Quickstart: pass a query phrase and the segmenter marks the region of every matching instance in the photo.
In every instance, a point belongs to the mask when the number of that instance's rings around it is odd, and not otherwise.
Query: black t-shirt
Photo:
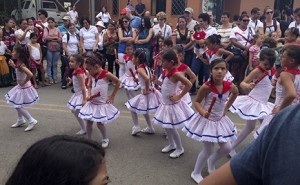
[[[143,12],[145,9],[145,4],[137,4],[135,7],[135,9],[139,14]]]

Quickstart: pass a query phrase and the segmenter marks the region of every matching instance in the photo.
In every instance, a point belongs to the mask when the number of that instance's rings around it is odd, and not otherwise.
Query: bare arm
[[[82,93],[83,97],[82,105],[83,104],[84,105],[85,104],[87,100],[86,89],[84,79],[85,81],[84,76],[83,74],[77,74],[76,77],[78,78]]]
[[[227,56],[224,60],[226,63],[232,59],[233,56],[234,58],[234,54],[231,52],[221,48],[220,47],[219,51],[218,51],[220,56],[223,55]]]
[[[197,95],[197,96],[194,103],[195,108],[199,113],[202,116],[206,118],[208,118],[210,114],[202,105],[201,103],[205,97],[209,94],[210,90],[210,87],[206,85],[202,85],[199,89]]]
[[[146,88],[143,93],[144,94],[149,94],[150,84],[150,79],[146,72],[144,68],[139,68],[138,70],[137,68],[137,73],[139,73],[144,80],[145,82]]]
[[[226,106],[225,106],[223,115],[225,115],[228,110],[231,106],[237,97],[238,95],[238,88],[233,84],[232,83],[231,88],[230,92],[231,92],[229,99],[226,104]]]
[[[196,80],[196,75],[195,75],[193,71],[192,73],[192,71],[189,67],[185,70],[185,74],[187,74],[190,78],[190,82],[193,84]]]
[[[20,80],[19,83],[21,86],[25,85],[32,77],[33,75],[31,71],[24,65],[20,65],[22,66],[19,66],[20,70],[26,74],[26,78],[24,80]]]
[[[187,93],[188,93],[188,92],[192,86],[192,84],[187,78],[182,75],[178,73],[174,73],[170,78],[176,82],[180,81],[184,86],[184,87],[181,92],[180,94],[172,96],[171,98],[170,96],[171,101],[175,102],[179,100]]]
[[[291,74],[286,72],[282,72],[280,75],[280,81],[279,83],[284,87],[285,91],[286,92],[283,100],[278,110],[279,111],[290,105],[297,96],[297,93],[294,84],[294,76]]]
[[[112,81],[115,82],[115,86],[113,91],[109,97],[108,98],[107,102],[109,103],[113,103],[114,101],[115,96],[117,92],[118,91],[120,86],[120,82],[118,78],[111,73],[109,71],[106,76],[107,79]]]
[[[255,85],[252,81],[255,79],[259,78],[260,75],[262,75],[262,73],[260,69],[255,68],[253,71],[251,71],[249,75],[245,77],[245,78],[240,84],[241,87],[244,88],[252,89],[256,86]]]

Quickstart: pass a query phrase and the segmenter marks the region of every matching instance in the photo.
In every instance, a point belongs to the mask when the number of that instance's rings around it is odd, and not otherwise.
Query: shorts
[[[35,61],[34,61],[31,59],[29,59],[29,65],[30,69],[43,69],[43,64],[36,64]]]

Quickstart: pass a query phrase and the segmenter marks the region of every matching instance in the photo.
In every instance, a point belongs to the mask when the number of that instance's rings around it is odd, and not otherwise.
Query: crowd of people
[[[7,103],[13,106],[17,110],[18,119],[11,127],[16,128],[28,122],[25,131],[31,131],[38,122],[24,107],[34,105],[39,99],[37,89],[41,86],[49,86],[58,83],[57,64],[61,55],[61,88],[65,89],[72,84],[73,94],[67,105],[81,126],[77,135],[86,135],[90,140],[94,121],[102,135],[101,147],[108,148],[109,141],[106,125],[116,119],[121,112],[113,104],[119,89],[124,87],[128,100],[124,100],[126,106],[131,113],[133,124],[131,134],[135,136],[141,133],[155,134],[153,123],[164,128],[168,143],[160,152],[169,154],[170,158],[178,158],[185,152],[177,129],[182,129],[188,137],[203,143],[203,147],[197,158],[191,177],[198,184],[203,180],[202,171],[206,163],[211,174],[215,169],[216,161],[228,154],[233,158],[236,154],[235,149],[255,128],[257,119],[262,124],[253,137],[261,137],[275,115],[288,106],[300,103],[300,41],[299,37],[300,21],[300,8],[295,9],[293,15],[294,20],[285,29],[279,20],[274,19],[273,9],[268,6],[260,18],[260,8],[252,8],[250,15],[243,12],[235,23],[230,23],[230,13],[222,12],[221,25],[216,23],[211,12],[199,14],[197,22],[194,18],[194,10],[188,6],[185,10],[184,15],[179,17],[175,29],[168,25],[165,12],[159,12],[153,21],[140,0],[137,9],[130,0],[119,21],[113,21],[105,6],[95,18],[98,22],[93,26],[88,17],[84,16],[79,21],[75,6],[63,19],[63,25],[55,27],[55,20],[47,15],[46,10],[38,10],[39,20],[23,19],[18,22],[18,30],[14,30],[13,19],[6,18],[4,27],[0,33],[0,59],[1,64],[0,85],[5,87],[14,81],[18,84],[6,94]],[[226,114],[228,110],[237,114],[247,122],[245,128],[238,134],[234,124]],[[138,114],[142,114],[148,125],[142,129],[138,119]],[[231,173],[239,176],[237,161]],[[219,149],[214,152],[214,143],[219,144]],[[274,104],[268,101],[272,96],[276,99]],[[110,84],[115,86],[112,91],[107,91]],[[45,57],[47,62],[45,71],[43,61]],[[149,113],[155,113],[151,122]],[[193,103],[191,95],[197,95]],[[234,178],[242,183],[244,179]],[[140,88],[140,94],[135,93]],[[194,103],[195,111],[191,108]],[[78,29],[78,22],[82,27]],[[102,158],[104,153],[100,151]]]

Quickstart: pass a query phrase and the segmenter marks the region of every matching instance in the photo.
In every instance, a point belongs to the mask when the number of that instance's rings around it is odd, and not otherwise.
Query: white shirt
[[[42,25],[45,27],[48,27],[48,22],[47,21],[43,23],[42,21]]]
[[[30,43],[30,37],[31,31],[28,31],[26,34],[26,35],[23,41],[20,41],[19,39],[19,43],[23,45],[26,45]],[[25,32],[21,29],[19,29],[16,31],[15,32],[16,37],[22,37],[22,36]]]
[[[7,50],[7,47],[3,41],[0,41],[0,56],[3,56],[4,55],[6,50]]]
[[[199,24],[198,23],[197,21],[192,19],[187,25],[188,30],[193,34],[194,33],[194,29],[195,25]]]
[[[98,47],[99,50],[103,50],[104,49],[103,46],[103,36],[106,31],[106,29],[102,30],[99,34],[99,38]]]
[[[253,35],[255,34],[254,30],[252,28],[248,27],[245,31],[242,30],[237,26],[233,28],[230,34],[230,39],[233,38],[235,38],[237,41],[238,42],[245,46],[249,46],[252,44],[248,42],[243,38],[243,37],[244,37],[249,40],[252,40],[253,39]],[[244,36],[242,37],[241,35],[242,35]],[[251,29],[251,31],[249,30]]]
[[[90,24],[90,28],[88,30],[84,27],[80,29],[80,37],[83,37],[83,41],[85,49],[92,50],[94,46],[96,39],[96,35],[98,32],[97,28],[95,26],[91,25]]]
[[[249,21],[248,27],[250,27],[254,30],[256,31],[254,32],[258,32],[259,28],[263,28],[263,24],[260,20],[256,19],[258,20],[251,20],[251,17],[250,19],[250,23]]]
[[[65,34],[62,38],[62,42],[67,44],[67,48],[69,52],[71,55],[78,54],[78,49],[79,41],[75,33],[73,34],[72,34],[69,32],[70,37],[68,42],[67,38],[67,34]]]
[[[33,58],[35,61],[40,60],[40,51],[39,48],[40,50],[40,46],[38,43],[38,47],[35,47],[29,44],[28,44],[31,48],[31,54]]]
[[[299,29],[300,31],[300,24],[297,24],[296,21],[294,21],[289,24],[289,28],[295,27]]]
[[[233,27],[230,27],[225,29],[221,27],[223,26],[220,26],[217,30],[218,33],[221,37],[221,43],[229,43],[230,41],[230,39],[229,39],[232,28]]]
[[[109,12],[103,14],[101,11],[99,14],[97,14],[96,18],[101,18],[101,20],[105,23],[107,23],[111,18]]]
[[[155,35],[160,32],[161,32],[161,36],[165,38],[170,38],[172,35],[172,30],[170,26],[165,24],[164,25],[162,28],[158,25],[160,24],[158,24],[153,27],[154,35]]]
[[[67,15],[69,15],[71,19],[70,21],[71,23],[75,23],[77,21],[78,13],[79,12],[75,11],[72,10],[68,12]]]
[[[202,30],[206,33],[206,38],[214,34],[218,34],[217,30],[215,30],[217,29],[209,25],[207,29],[203,30],[205,29]]]

